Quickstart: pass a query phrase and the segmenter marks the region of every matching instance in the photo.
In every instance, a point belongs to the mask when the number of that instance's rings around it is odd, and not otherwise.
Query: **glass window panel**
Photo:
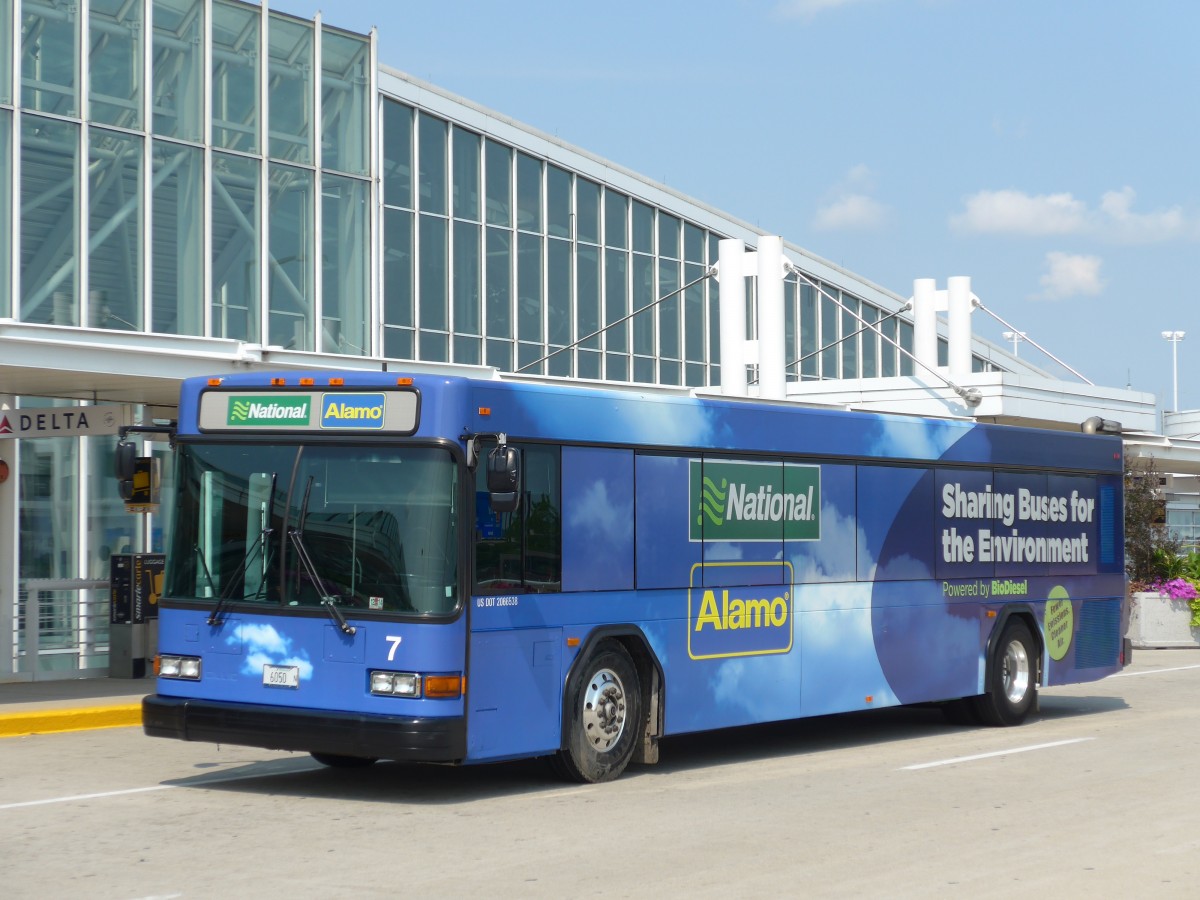
[[[89,130],[88,324],[94,327],[122,330],[142,330],[142,220],[141,183],[143,139],[95,127]]]
[[[11,78],[12,56],[15,42],[11,40],[0,40],[0,103],[12,103],[12,87]],[[12,23],[13,6],[14,0],[0,0],[0,20],[6,28]]]
[[[78,16],[74,14],[75,5],[64,0],[23,0],[21,7],[20,78],[21,82],[21,102],[25,109],[73,117],[79,115],[78,92],[79,75],[77,67]]]
[[[259,151],[259,66],[259,12],[257,8],[215,0],[212,7],[212,71],[211,88],[212,118],[212,141],[215,146],[252,153]]]
[[[600,380],[601,376],[602,354],[596,351],[584,350],[578,351],[578,377],[580,378]]]
[[[422,215],[419,219],[418,252],[419,306],[420,312],[419,327],[423,330],[447,331],[448,327],[448,268],[447,221],[436,216]],[[445,355],[430,357],[425,355],[422,349],[422,359],[445,359]],[[422,335],[422,348],[427,346]]]
[[[578,248],[577,319],[576,333],[580,338],[598,331],[600,327],[600,248],[585,245]],[[601,337],[597,336],[581,343],[581,347],[589,349],[601,349]]]
[[[13,172],[11,152],[12,114],[9,110],[0,109],[0,222],[10,223],[12,211],[11,179],[9,174]],[[0,295],[0,317],[5,318],[13,317],[10,294],[12,279],[8,276],[12,271],[11,247],[12,243],[8,228],[0,229],[0,274]]]
[[[414,332],[408,329],[384,327],[384,354],[387,358],[408,360],[415,359],[414,350]]]
[[[509,372],[513,371],[513,349],[511,341],[495,340],[487,340],[486,345],[486,357],[485,364],[496,368],[501,371]]]
[[[632,301],[634,311],[646,310],[633,315],[632,323],[634,352],[639,354],[653,355],[655,351],[654,328],[656,315],[653,308],[655,283],[654,260],[650,257],[634,254],[632,265]],[[637,368],[635,364],[635,380],[636,376]]]
[[[453,340],[453,362],[469,365],[481,365],[482,343],[480,338],[455,336]]]
[[[392,209],[386,209],[384,215],[384,323],[410,327],[414,325],[414,301],[413,214]],[[389,352],[389,356],[397,355]]]
[[[548,375],[561,377],[571,377],[573,370],[573,355],[574,351],[551,345],[548,352],[551,354],[545,362]],[[580,353],[581,361],[584,354]]]
[[[77,578],[79,501],[78,454],[81,443],[77,438],[46,438],[20,441],[21,497],[17,535],[20,578]],[[62,402],[22,399],[21,408],[36,406],[62,406]]]
[[[559,347],[572,342],[571,313],[571,302],[573,293],[572,276],[573,267],[572,246],[569,241],[552,239],[548,241],[547,280],[548,330],[548,342]],[[560,357],[570,359],[571,353],[565,352],[557,355],[556,360]]]
[[[295,350],[314,350],[314,329],[315,235],[314,174],[309,170],[273,164],[269,168],[268,207],[269,262],[268,271],[268,344]]]
[[[370,45],[366,39],[323,27],[321,39],[322,81],[322,167],[358,175],[368,175],[370,112]]]
[[[256,226],[261,200],[259,165],[257,161],[227,154],[214,153],[212,167],[212,336],[258,343],[260,333],[259,238]]]
[[[688,262],[703,263],[705,243],[703,230],[689,222],[685,222],[683,227],[684,233],[684,250],[685,258]]]
[[[141,40],[143,32],[142,4],[125,0],[89,0],[89,48],[90,120],[134,129],[140,127],[142,120],[142,63]]]
[[[572,192],[572,178],[570,173],[552,165],[547,165],[547,231],[550,236],[567,238],[571,238]]]
[[[659,351],[661,357],[668,359],[679,359],[681,355],[680,326],[680,312],[681,306],[679,294],[675,294],[658,304],[660,336]],[[659,268],[659,297],[664,297],[680,288],[679,277],[679,266],[676,262],[660,261]],[[678,384],[678,376],[667,383]]]
[[[545,355],[541,344],[523,343],[517,343],[517,366],[516,371],[528,374],[545,374],[546,362],[541,358]]]
[[[420,207],[421,211],[440,214],[447,214],[447,122],[422,113],[419,116],[419,146],[418,150],[419,172],[418,180]]]
[[[659,250],[659,256],[675,259],[679,259],[679,236],[680,220],[660,211],[658,218]]]
[[[480,335],[482,331],[481,300],[481,250],[480,225],[463,222],[454,222],[454,279],[453,283],[454,305],[454,333],[459,334]],[[456,354],[456,361],[461,361]]]
[[[606,371],[605,376],[607,381],[625,381],[629,380],[629,357],[624,354],[608,353],[605,357],[605,361]]]
[[[78,168],[79,127],[71,123],[49,120],[28,114],[21,117],[20,238],[21,293],[19,319],[25,322],[67,325],[79,325],[79,291],[76,253],[79,229]]]
[[[517,153],[517,228],[528,231],[540,232],[542,227],[542,164],[540,160],[522,153]]]
[[[153,144],[152,255],[153,281],[151,287],[152,317],[149,330],[164,333],[194,335],[203,335],[203,157],[201,149],[155,139]]]
[[[643,383],[655,383],[655,360],[651,357],[646,357],[634,356],[634,364],[633,381]]]
[[[153,129],[156,134],[194,141],[202,141],[203,133],[203,0],[154,0],[153,11]]]
[[[879,340],[877,334],[871,327],[861,333],[861,373],[863,378],[877,377],[879,373],[878,368],[878,344]],[[861,313],[865,323],[870,324],[877,322],[879,318],[879,310],[873,306],[863,303]]]
[[[811,284],[803,283],[800,286],[800,355],[801,359],[800,372],[802,379],[814,379],[819,377],[819,359],[816,353],[819,345],[818,314],[817,292]]]
[[[314,31],[313,24],[271,14],[268,25],[269,65],[268,86],[269,130],[269,156],[296,163],[311,163],[313,158],[312,141],[313,96],[312,73]]]
[[[859,320],[854,314],[858,311],[860,301],[844,293],[842,294],[842,302],[846,309],[841,312],[843,341],[840,346],[841,352],[842,378],[847,379],[858,378],[860,374],[859,365],[859,335],[854,335],[861,327]]]
[[[605,251],[605,321],[608,326],[605,333],[606,346],[608,350],[628,351],[629,347],[628,339],[629,323],[614,324],[628,315],[628,254],[620,250],[609,249]]]
[[[628,198],[622,194],[606,189],[605,194],[605,242],[608,247],[626,248],[628,231],[627,220]]]
[[[480,138],[477,134],[455,127],[453,131],[453,175],[452,182],[454,209],[454,216],[473,221],[480,221]]]
[[[684,338],[685,354],[687,360],[701,362],[705,360],[704,347],[705,332],[704,327],[704,282],[700,281],[683,291]],[[703,268],[698,265],[684,265],[684,283],[696,282],[703,274]]]
[[[914,332],[913,323],[906,321],[900,321],[898,326],[900,346],[904,352],[899,353],[900,361],[900,376],[912,376],[914,372],[914,363],[912,354],[914,350]]]
[[[682,373],[680,363],[675,361],[664,360],[660,362],[660,370],[659,383],[669,385],[677,385],[681,384]]]
[[[370,355],[369,308],[370,291],[367,250],[370,245],[368,223],[368,182],[329,174],[324,176],[322,187],[322,347],[325,351],[349,355]]]
[[[512,338],[512,274],[513,270],[512,247],[512,234],[506,230],[489,227],[486,231],[486,266],[485,270],[486,294],[487,334],[491,337]],[[511,361],[505,368],[511,368]]]
[[[710,361],[719,365],[720,360],[720,296],[719,283],[714,279],[710,279],[708,283],[709,295],[708,299],[709,309],[708,349]]]
[[[880,373],[881,377],[891,377],[897,375],[897,352],[895,344],[897,337],[897,319],[889,318],[881,323],[880,328],[882,335],[880,341],[880,352],[881,358]]]
[[[944,367],[948,365],[948,344],[945,338],[938,338],[937,345],[937,352],[938,366]]]
[[[684,369],[684,382],[687,387],[701,387],[706,385],[707,370],[704,365],[697,363],[686,363]]]
[[[582,242],[599,243],[600,237],[600,186],[594,183],[578,177],[576,183],[577,207],[577,239]]]
[[[837,290],[828,285],[822,285],[820,293],[821,299],[821,315],[820,344],[822,348],[820,356],[821,364],[820,377],[824,379],[835,379],[839,377],[839,356],[837,344],[840,309],[833,299],[838,297]]]
[[[634,199],[632,206],[632,249],[637,252],[654,254],[654,208]]]
[[[542,341],[542,239],[536,235],[520,234],[517,237],[518,243],[517,299],[518,315],[518,339],[526,341]]]
[[[511,226],[512,160],[510,148],[489,140],[485,144],[486,212],[487,224]]]
[[[389,205],[409,208],[413,207],[412,145],[413,139],[413,111],[410,107],[385,99],[383,110],[383,168],[384,202]]]
[[[426,361],[443,362],[448,361],[449,337],[447,333],[423,331],[419,333],[419,358]]]
[[[797,368],[794,364],[799,356],[796,329],[797,321],[796,294],[797,282],[792,276],[784,280],[784,339],[785,377],[790,379],[797,374]]]

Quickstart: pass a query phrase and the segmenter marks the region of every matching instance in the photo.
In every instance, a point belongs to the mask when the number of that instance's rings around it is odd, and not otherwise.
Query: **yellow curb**
[[[141,703],[100,707],[45,710],[27,713],[0,714],[0,738],[36,734],[65,732],[82,730],[133,726],[143,724]]]

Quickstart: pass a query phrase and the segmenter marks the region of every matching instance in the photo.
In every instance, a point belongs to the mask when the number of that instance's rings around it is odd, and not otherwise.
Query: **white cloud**
[[[1136,191],[1127,186],[1118,191],[1104,192],[1096,209],[1069,193],[1032,195],[1016,190],[984,190],[965,198],[963,211],[950,217],[951,229],[962,232],[1034,236],[1057,235],[1085,235],[1121,243],[1142,243],[1163,241],[1188,235],[1189,223],[1180,207],[1146,213],[1133,212]]]
[[[887,216],[887,207],[871,196],[874,189],[874,176],[870,168],[863,164],[858,164],[849,169],[843,179],[829,191],[830,201],[818,209],[813,220],[814,227],[820,230],[867,229],[876,228],[884,222]]]
[[[1031,196],[1015,190],[985,191],[967,198],[965,211],[951,218],[951,225],[955,230],[984,233],[1011,233],[1032,235],[1069,234],[1079,232],[1086,223],[1086,205],[1066,193]]]
[[[1106,282],[1100,277],[1101,258],[1096,256],[1076,255],[1056,251],[1047,253],[1045,260],[1046,270],[1039,280],[1043,291],[1033,299],[1057,300],[1080,295],[1095,295],[1101,293]]]
[[[784,17],[810,19],[822,12],[857,3],[863,0],[781,0],[776,7],[776,12]]]

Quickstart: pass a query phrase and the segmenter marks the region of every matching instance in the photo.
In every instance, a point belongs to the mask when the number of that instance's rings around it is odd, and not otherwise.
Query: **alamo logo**
[[[820,466],[706,460],[689,461],[689,541],[741,541],[820,540]]]
[[[692,569],[688,600],[688,654],[694,660],[742,656],[780,654],[789,652],[793,643],[792,572],[790,564],[781,562],[747,563],[697,563]],[[770,584],[751,584],[764,580],[775,582]]]
[[[275,396],[254,396],[236,395],[230,397],[228,410],[227,425],[238,427],[270,426],[287,427],[307,427],[310,422],[310,399],[306,396],[287,397]]]
[[[385,397],[383,393],[323,394],[320,426],[324,429],[382,429],[384,425]]]

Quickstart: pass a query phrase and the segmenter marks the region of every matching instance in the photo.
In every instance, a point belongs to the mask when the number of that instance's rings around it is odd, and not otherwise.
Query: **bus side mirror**
[[[122,440],[117,444],[114,459],[114,474],[118,481],[119,492],[122,499],[126,501],[130,500],[133,490],[133,480],[136,467],[137,449],[135,445]]]
[[[487,462],[487,484],[492,508],[496,513],[511,512],[518,508],[520,496],[520,451],[515,448],[507,446],[498,446],[489,452]]]

